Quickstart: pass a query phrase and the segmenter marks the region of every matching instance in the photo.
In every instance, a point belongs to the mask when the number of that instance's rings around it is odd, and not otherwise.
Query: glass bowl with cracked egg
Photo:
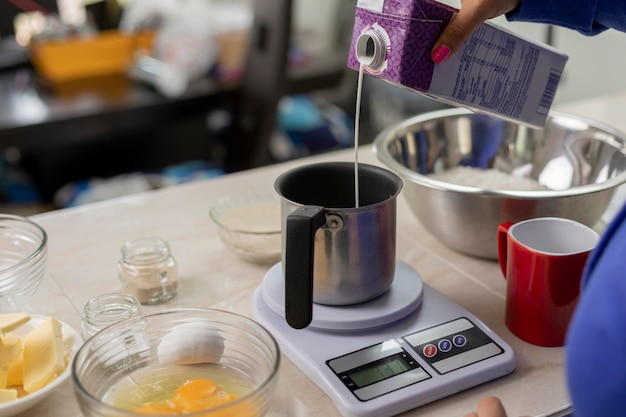
[[[260,417],[267,413],[275,389],[280,359],[279,347],[270,333],[262,326],[253,320],[235,313],[209,308],[175,308],[124,319],[104,329],[88,339],[76,354],[72,369],[75,394],[84,417],[137,417],[148,414],[214,417]]]
[[[281,215],[280,201],[279,196],[269,193],[245,193],[226,196],[216,201],[210,209],[209,214],[214,223],[218,226],[220,237],[226,247],[245,260],[257,263],[268,264],[278,262],[281,257]]]

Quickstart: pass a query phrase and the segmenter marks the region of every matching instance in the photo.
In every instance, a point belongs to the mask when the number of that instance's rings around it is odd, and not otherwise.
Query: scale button
[[[455,335],[453,338],[453,342],[455,346],[460,347],[462,347],[466,345],[467,341],[466,337],[462,335]]]
[[[434,357],[437,353],[437,347],[433,344],[429,344],[423,347],[423,353],[425,357],[430,358]]]
[[[439,350],[443,352],[447,352],[451,350],[452,346],[452,343],[447,339],[441,339],[443,340],[439,341],[438,346]]]

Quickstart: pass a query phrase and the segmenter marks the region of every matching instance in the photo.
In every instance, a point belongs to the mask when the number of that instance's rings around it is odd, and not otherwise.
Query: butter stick
[[[10,313],[6,314],[0,314],[0,335],[10,332],[14,330],[30,320],[31,318],[28,313]]]
[[[11,364],[19,359],[22,353],[22,340],[17,336],[11,333],[7,333],[0,336],[0,341],[2,342],[0,345],[0,389],[3,389],[7,387],[8,375],[8,371]]]
[[[62,329],[61,323],[53,317],[48,317],[39,325],[35,328],[24,338],[23,360],[23,380],[24,390],[30,394],[46,386],[61,374],[65,368],[65,364]]]
[[[18,396],[18,391],[15,389],[0,389],[0,403],[3,403],[12,401],[17,400]]]
[[[19,386],[23,385],[23,352],[21,352],[20,357],[9,365],[8,370],[7,382],[6,383],[7,387],[15,386]]]

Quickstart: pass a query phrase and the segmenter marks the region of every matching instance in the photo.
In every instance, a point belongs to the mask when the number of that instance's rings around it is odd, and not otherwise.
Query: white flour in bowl
[[[515,176],[496,169],[482,169],[464,166],[458,166],[451,169],[429,175],[430,178],[455,184],[474,187],[482,189],[493,190],[521,191],[548,190],[548,188],[532,178]]]

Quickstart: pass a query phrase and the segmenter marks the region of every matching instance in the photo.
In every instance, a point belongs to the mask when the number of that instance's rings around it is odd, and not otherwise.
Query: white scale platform
[[[424,283],[418,272],[405,263],[398,261],[393,285],[386,293],[369,302],[350,306],[330,306],[314,304],[312,325],[304,329],[292,329],[284,319],[284,282],[281,263],[272,266],[253,296],[252,316],[275,336],[283,353],[321,388],[332,400],[343,416],[350,417],[385,417],[392,416],[483,383],[510,373],[515,369],[516,361],[513,349],[475,316]]]

